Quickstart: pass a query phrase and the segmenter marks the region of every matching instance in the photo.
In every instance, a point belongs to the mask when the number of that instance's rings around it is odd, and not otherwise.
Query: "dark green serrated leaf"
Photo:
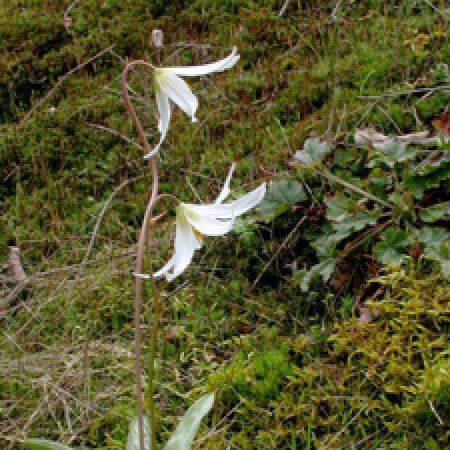
[[[340,222],[346,218],[349,215],[350,211],[355,210],[357,206],[357,202],[354,200],[345,196],[346,195],[340,192],[336,196],[332,197],[325,197],[324,201],[327,207],[326,211],[326,215],[327,219],[336,222]]]
[[[345,232],[339,232],[322,236],[310,244],[315,248],[318,258],[329,256],[331,256],[336,245],[344,239],[348,237],[352,233],[344,231]]]
[[[440,263],[442,272],[446,276],[450,276],[450,241],[446,241],[441,243],[441,245],[437,247],[428,247],[425,251],[425,257],[432,259]]]
[[[439,247],[444,241],[450,237],[450,234],[444,228],[438,227],[424,227],[415,232],[417,239],[427,247]]]
[[[321,275],[325,282],[328,281],[333,271],[335,260],[335,258],[329,258],[313,266],[309,271],[303,270],[298,270],[294,272],[293,277],[294,282],[300,284],[300,288],[305,292],[308,290],[311,280],[315,277]]]
[[[343,219],[339,222],[333,223],[331,226],[334,232],[329,234],[325,234],[316,239],[311,245],[315,248],[317,256],[321,258],[331,256],[336,245],[343,240],[347,238],[356,231],[360,231],[368,225],[375,225],[380,213],[376,210],[370,212],[364,211],[360,211]],[[338,205],[330,214],[336,214],[336,217],[341,218],[341,210]]]
[[[398,163],[404,162],[415,158],[417,154],[417,151],[407,149],[407,143],[393,139],[389,139],[382,143],[377,143],[374,147],[375,154],[370,161],[367,166],[370,167],[374,167],[377,163],[381,162],[392,168]]]
[[[423,208],[420,212],[420,218],[425,222],[431,223],[441,219],[448,220],[450,219],[450,202],[447,202],[433,205],[427,208]]]
[[[306,200],[307,196],[304,191],[303,186],[297,181],[287,179],[289,180],[283,180],[271,183],[269,189],[264,198],[258,206],[258,210],[261,217],[275,217],[283,213],[292,205]]]
[[[389,228],[380,235],[381,241],[376,244],[373,249],[373,253],[376,259],[383,264],[401,264],[407,255],[407,248],[409,244],[408,235],[405,231],[392,228]]]
[[[322,159],[331,151],[331,147],[330,143],[325,141],[321,142],[318,138],[308,138],[305,142],[302,150],[297,151],[294,155],[294,160],[302,165],[306,167],[312,167],[321,163]]]
[[[369,211],[358,211],[356,214],[349,216],[344,220],[338,223],[332,224],[332,228],[338,233],[344,235],[346,232],[348,236],[349,235],[354,232],[359,231],[363,229],[368,225],[375,225],[380,214],[379,210]]]
[[[444,156],[439,161],[440,163],[431,164],[424,169],[422,173],[418,174],[406,171],[403,175],[403,185],[405,190],[412,192],[415,198],[420,199],[423,197],[425,190],[438,187],[442,181],[450,179],[450,163],[446,160],[450,157]]]

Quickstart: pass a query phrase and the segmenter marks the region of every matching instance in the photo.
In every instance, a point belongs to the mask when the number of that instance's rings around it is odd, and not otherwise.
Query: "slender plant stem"
[[[156,430],[156,418],[154,402],[154,366],[157,343],[157,339],[159,326],[160,308],[160,298],[159,293],[156,287],[155,281],[153,276],[150,277],[150,282],[153,294],[154,304],[154,312],[155,320],[152,337],[150,353],[149,374],[148,373],[149,383],[148,389],[149,395],[149,403],[151,415],[151,428],[152,432],[151,434],[152,444],[151,448],[156,450],[155,434],[153,430]],[[150,243],[151,223],[147,230],[147,256],[149,273],[153,275],[153,269],[151,260]]]
[[[140,357],[140,309],[141,287],[141,279],[135,276],[135,294],[134,311],[135,333],[135,358],[136,388],[138,412],[139,450],[144,450],[144,437],[142,415],[142,391]],[[151,212],[157,196],[158,184],[158,177],[156,165],[153,156],[148,160],[151,167],[153,181],[151,195],[144,216],[139,237],[137,250],[136,273],[142,273],[142,261],[144,244],[147,227],[151,217]],[[121,75],[121,88],[126,107],[132,118],[135,127],[147,153],[151,151],[150,147],[147,141],[141,124],[132,106],[128,92],[126,78],[128,72],[134,65],[144,65],[154,70],[154,66],[143,60],[136,60],[128,63],[124,68]],[[152,450],[156,450],[155,441],[155,412],[152,398],[150,403],[151,407],[151,436]],[[150,278],[155,301],[159,297],[153,277],[153,273],[150,267]],[[150,392],[153,392],[153,379],[150,379]],[[156,345],[156,331],[151,345]],[[151,351],[154,356],[155,347]],[[156,317],[156,324],[160,318]]]

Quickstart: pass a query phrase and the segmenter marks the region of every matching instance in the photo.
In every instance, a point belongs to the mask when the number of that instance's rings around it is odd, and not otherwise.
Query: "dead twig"
[[[289,240],[292,236],[305,221],[306,220],[308,216],[306,215],[299,220],[295,226],[286,237],[282,243],[278,248],[273,255],[266,264],[253,283],[251,289],[253,289],[259,281],[268,268],[277,257],[281,251],[285,246]]]
[[[368,402],[363,405],[363,406],[357,413],[355,416],[353,416],[351,420],[335,435],[331,441],[327,443],[325,448],[330,447],[333,442],[341,435],[345,432],[350,425],[358,418],[368,405]]]
[[[87,125],[93,128],[94,128],[108,132],[115,135],[119,137],[128,143],[129,143],[134,146],[138,149],[140,150],[144,150],[144,148],[139,144],[132,139],[129,138],[121,133],[117,131],[104,126],[87,122],[86,123]]]
[[[141,177],[136,177],[131,179],[125,180],[117,187],[113,191],[105,202],[102,209],[97,218],[97,220],[92,233],[90,242],[88,248],[84,257],[80,265],[78,273],[78,277],[79,277],[83,269],[86,264],[92,250],[96,235],[102,219],[105,212],[107,208],[112,200],[117,194],[121,189],[131,182],[135,181]]]
[[[285,0],[285,1],[282,7],[279,12],[277,17],[279,18],[282,17],[287,8],[289,4],[289,1],[291,0]]]
[[[431,8],[446,21],[448,22],[449,20],[449,18],[434,5],[428,0],[422,0]]]
[[[59,87],[69,76],[87,65],[100,57],[111,50],[116,45],[113,45],[103,50],[68,72],[63,76],[59,79],[55,86],[41,99],[36,103],[19,123],[17,127],[20,127],[30,118],[34,111],[44,103]]]
[[[431,88],[421,88],[404,91],[393,93],[387,93],[377,96],[358,96],[355,98],[362,100],[378,100],[386,98],[391,98],[400,96],[405,95],[410,95],[418,93],[428,92],[441,91],[450,91],[450,85],[443,85]]]

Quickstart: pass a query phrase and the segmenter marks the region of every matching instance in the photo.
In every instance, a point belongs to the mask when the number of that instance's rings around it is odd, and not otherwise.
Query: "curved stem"
[[[136,389],[138,409],[138,418],[139,444],[140,450],[144,450],[144,437],[142,417],[142,385],[141,381],[140,350],[140,309],[141,287],[141,281],[139,277],[135,277],[135,295],[134,310],[135,332],[135,361],[136,383]],[[151,167],[153,181],[151,194],[142,223],[138,243],[137,251],[136,272],[142,273],[142,260],[144,243],[147,227],[157,195],[158,185],[158,177],[156,165],[153,156],[148,160]],[[129,70],[136,65],[144,65],[153,69],[154,66],[143,60],[136,60],[128,63],[124,68],[121,75],[121,88],[126,107],[132,118],[135,127],[147,153],[151,151],[150,147],[147,141],[141,124],[132,106],[128,92],[126,82],[126,77]],[[154,406],[151,409],[151,446],[152,450],[156,450],[155,441],[155,415]],[[152,282],[152,287],[155,299],[159,297],[153,277],[151,269],[150,274]],[[152,349],[153,356],[156,349]],[[155,364],[152,360],[150,364]],[[153,383],[152,379],[149,383]],[[159,301],[154,302],[159,304]],[[157,322],[159,317],[156,317]]]

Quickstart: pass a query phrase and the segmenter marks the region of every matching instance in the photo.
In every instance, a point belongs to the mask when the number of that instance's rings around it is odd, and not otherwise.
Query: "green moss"
[[[79,1],[68,14],[73,19],[68,32],[61,21],[68,2],[13,1],[0,5],[0,103],[0,140],[1,182],[0,256],[6,262],[9,244],[20,244],[25,272],[35,276],[2,316],[1,358],[8,403],[2,411],[8,436],[16,436],[32,417],[27,433],[69,439],[67,411],[79,446],[119,448],[125,441],[128,420],[135,412],[133,364],[133,272],[136,234],[147,203],[151,178],[140,151],[116,135],[94,128],[90,124],[105,126],[131,139],[136,134],[120,100],[118,77],[124,65],[111,53],[62,80],[64,74],[111,45],[121,58],[142,58],[174,65],[197,64],[222,57],[236,44],[242,57],[236,68],[205,80],[192,79],[191,88],[199,97],[198,124],[193,124],[176,108],[172,116],[171,126],[159,158],[160,192],[176,194],[184,201],[196,201],[186,177],[204,202],[214,199],[232,161],[239,162],[232,184],[234,194],[244,192],[263,180],[284,178],[289,169],[286,163],[310,135],[327,132],[332,98],[335,107],[331,136],[351,135],[356,126],[374,126],[386,133],[398,133],[385,113],[356,97],[404,91],[445,82],[443,63],[450,61],[449,32],[438,16],[424,7],[417,13],[412,2],[404,2],[401,18],[398,7],[388,2],[352,2],[342,11],[337,62],[335,66],[336,28],[329,20],[330,7],[312,2],[290,2],[282,18],[276,16],[284,3],[278,0],[182,1]],[[448,281],[432,272],[434,266],[422,261],[422,270],[391,273],[385,279],[385,299],[371,305],[380,317],[360,326],[354,316],[365,281],[370,242],[343,264],[334,289],[317,279],[305,294],[292,282],[292,270],[316,264],[316,257],[306,237],[325,233],[323,199],[339,189],[307,172],[302,176],[317,200],[293,205],[272,223],[259,223],[256,215],[246,217],[233,234],[223,239],[208,239],[183,280],[160,285],[165,299],[157,367],[160,442],[170,434],[180,415],[199,391],[216,389],[218,396],[205,430],[236,409],[202,446],[210,449],[223,448],[305,448],[310,440],[316,447],[350,448],[354,444],[391,448],[418,448],[448,445],[448,439],[429,403],[447,424]],[[363,171],[370,152],[344,148],[334,152],[335,175],[386,199],[386,187],[402,181],[419,196],[436,195],[442,203],[448,194],[448,167],[425,174],[388,178],[381,168]],[[418,130],[412,107],[426,127],[448,106],[448,93],[438,92],[424,98],[422,93],[389,98],[380,105],[403,132]],[[162,199],[155,212],[169,212],[153,229],[157,245],[151,248],[154,267],[163,265],[171,253],[170,231],[175,205]],[[146,71],[137,68],[128,83],[148,101],[139,111],[152,145],[157,139],[153,94]],[[150,335],[153,326],[150,289],[144,289],[142,304],[143,376],[145,389]],[[76,266],[84,257],[97,217],[110,193],[125,180],[131,180],[110,203],[98,231],[90,259],[80,275]],[[304,214],[309,217],[293,235],[253,289],[251,285]],[[153,28],[164,30],[166,47],[158,53],[149,43]],[[44,103],[37,104],[52,88],[57,88]],[[18,127],[33,106],[32,115]]]

